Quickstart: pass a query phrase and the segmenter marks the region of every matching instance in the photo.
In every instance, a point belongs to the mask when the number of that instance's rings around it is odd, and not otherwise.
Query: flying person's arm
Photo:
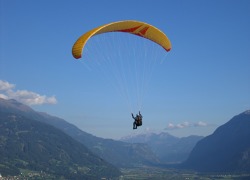
[[[142,116],[139,110],[139,115],[142,119]]]

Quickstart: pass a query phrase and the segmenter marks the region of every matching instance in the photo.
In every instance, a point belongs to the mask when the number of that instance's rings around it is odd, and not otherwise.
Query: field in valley
[[[165,179],[174,180],[203,180],[232,180],[238,179],[239,180],[246,179],[244,180],[250,179],[250,174],[212,174],[207,173],[205,174],[189,171],[180,170],[176,169],[170,169],[154,167],[143,167],[139,168],[135,168],[131,169],[132,168],[127,168],[121,169],[121,170],[123,174],[119,179],[120,180],[148,180],[152,179],[157,180],[161,180]]]

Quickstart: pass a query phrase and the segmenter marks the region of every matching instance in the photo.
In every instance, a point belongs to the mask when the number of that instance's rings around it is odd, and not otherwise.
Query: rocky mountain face
[[[182,167],[195,170],[209,172],[246,172],[250,173],[250,109],[234,117],[226,123],[218,128],[216,130],[212,135],[206,137],[197,143],[186,162],[182,163]]]
[[[48,174],[53,178],[80,179],[91,179],[110,178],[117,177],[121,174],[119,170],[99,157],[94,154],[82,144],[72,138],[62,131],[50,125],[26,117],[16,113],[3,112],[0,107],[0,163],[0,172],[2,176],[12,175],[20,175],[21,171],[36,172]]]

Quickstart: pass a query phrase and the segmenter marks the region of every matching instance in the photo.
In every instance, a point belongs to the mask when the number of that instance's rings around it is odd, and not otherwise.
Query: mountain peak
[[[18,111],[23,111],[27,112],[29,111],[33,111],[30,107],[21,103],[14,99],[6,99],[0,98],[0,103],[2,110],[10,109],[14,109],[13,108]]]
[[[243,114],[250,114],[250,110],[246,110]]]

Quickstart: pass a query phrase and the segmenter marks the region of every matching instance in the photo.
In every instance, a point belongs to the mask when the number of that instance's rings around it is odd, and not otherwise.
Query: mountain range
[[[119,177],[120,171],[115,168],[162,165],[174,163],[178,163],[179,168],[205,172],[250,172],[250,110],[233,117],[230,121],[216,129],[214,133],[206,137],[196,136],[191,136],[183,138],[178,138],[166,133],[160,133],[142,134],[132,137],[126,137],[119,140],[105,139],[94,136],[81,130],[75,126],[60,118],[48,114],[35,111],[31,108],[13,99],[7,100],[0,98],[0,135],[0,156],[3,157],[0,162],[0,171],[17,173],[23,168],[29,168],[32,170],[42,169],[44,172],[53,173],[48,170],[52,170],[55,176],[60,174],[64,171],[63,176],[67,177],[76,175],[89,179],[99,177]],[[76,158],[75,154],[79,154],[80,158]],[[44,168],[51,167],[51,165],[56,169]],[[28,158],[27,153],[33,155]],[[88,170],[95,169],[95,173]],[[35,157],[37,153],[40,153],[37,158]]]
[[[203,136],[194,136],[183,137],[181,138],[173,136],[166,132],[163,132],[159,133],[152,133],[140,134],[133,136],[129,136],[122,138],[121,137],[121,141],[132,143],[138,143],[147,144],[158,158],[162,164],[179,163],[185,161],[196,144],[197,142],[203,138]]]

